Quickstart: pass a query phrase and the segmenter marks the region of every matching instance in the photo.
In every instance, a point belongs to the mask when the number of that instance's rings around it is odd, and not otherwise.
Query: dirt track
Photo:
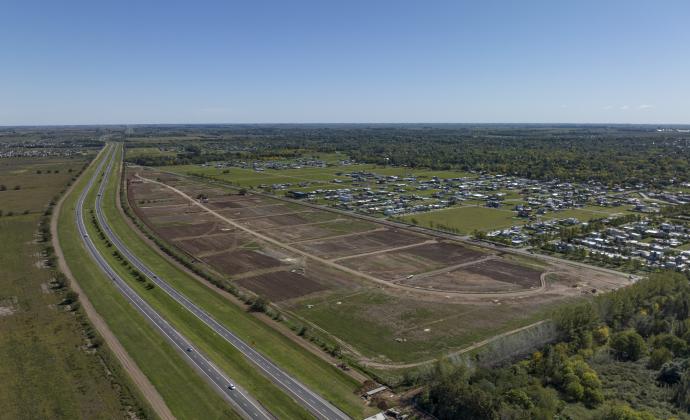
[[[81,305],[90,321],[108,346],[156,414],[162,419],[176,419],[162,397],[127,352],[101,316],[97,312],[88,298],[79,285],[67,264],[60,246],[57,227],[59,217],[65,197],[71,193],[75,185],[74,183],[60,199],[55,207],[51,220],[51,226],[52,244],[55,250],[59,268],[69,280],[71,289],[78,294]],[[94,161],[100,157],[100,153]]]

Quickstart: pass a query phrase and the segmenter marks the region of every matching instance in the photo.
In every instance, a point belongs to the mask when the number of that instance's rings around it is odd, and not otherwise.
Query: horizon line
[[[316,125],[477,125],[530,125],[553,126],[677,126],[690,127],[690,122],[684,123],[630,122],[428,122],[420,121],[418,122],[159,122],[127,123],[123,122],[113,123],[46,123],[24,124],[0,124],[0,129],[15,128],[68,127],[102,127],[125,126],[204,126],[208,125],[223,126],[245,126]]]

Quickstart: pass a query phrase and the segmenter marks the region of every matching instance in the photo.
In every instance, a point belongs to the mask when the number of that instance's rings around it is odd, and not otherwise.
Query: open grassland
[[[428,301],[387,293],[374,289],[369,289],[353,294],[334,294],[324,298],[307,299],[294,304],[289,308],[291,312],[308,321],[317,328],[327,331],[355,348],[363,356],[363,360],[394,364],[425,361],[501,333],[526,325],[543,318],[560,302],[545,300],[540,303],[529,301],[519,302],[503,301],[499,303],[481,302],[453,303],[441,304],[435,301]]]
[[[359,385],[356,381],[328,363],[303,349],[250,314],[243,308],[229,302],[219,294],[192,278],[152,249],[126,222],[125,217],[116,207],[116,177],[114,173],[104,196],[104,210],[113,230],[144,263],[178,290],[247,342],[251,344],[285,370],[353,417],[362,417],[369,412],[360,399],[353,392]],[[259,373],[258,369],[252,365],[236,350],[172,300],[161,289],[145,290],[141,284],[131,284],[141,290],[141,294],[169,320],[202,349],[208,353],[218,365],[226,370],[230,376],[245,387],[275,414],[285,418],[303,417],[307,414]]]
[[[68,180],[85,164],[84,160],[0,159],[0,183],[21,184],[22,190],[0,192],[0,202],[6,210],[29,209],[31,214],[0,217],[0,379],[0,418],[123,418],[139,404],[136,394],[124,373],[107,349],[89,347],[99,343],[98,339],[86,340],[89,326],[83,322],[83,314],[70,311],[60,304],[65,297],[51,286],[50,282],[55,273],[47,266],[37,239],[37,230],[40,217],[39,213],[66,185]],[[52,175],[37,174],[35,168],[51,169]]]
[[[140,147],[136,148],[131,148],[127,149],[127,157],[131,159],[135,159],[139,157],[146,156],[155,156],[153,157],[162,156],[175,156],[177,152],[171,151],[163,150],[157,147]]]
[[[49,201],[55,197],[65,188],[67,183],[85,164],[86,160],[75,158],[18,158],[14,159],[0,159],[0,210],[2,214],[27,212],[31,213],[42,212]]]
[[[469,234],[476,230],[482,231],[486,230],[506,228],[511,226],[525,223],[525,219],[520,219],[516,217],[515,213],[507,209],[499,209],[476,206],[462,206],[441,210],[404,216],[403,220],[409,223],[413,223],[416,221],[419,226],[434,228],[442,226],[453,229],[457,229],[460,234]]]
[[[79,193],[95,170],[93,165],[79,181],[76,187],[64,202],[60,213],[59,226],[59,236],[61,247],[71,270],[98,313],[103,317],[110,328],[143,372],[159,392],[174,415],[180,418],[238,418],[227,404],[169,344],[125,299],[91,259],[83,247],[74,219],[75,206]]]

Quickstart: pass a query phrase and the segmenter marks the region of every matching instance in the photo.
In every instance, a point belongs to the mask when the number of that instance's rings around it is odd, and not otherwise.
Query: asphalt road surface
[[[289,375],[256,350],[247,344],[208,314],[167,283],[164,279],[158,276],[130,251],[111,229],[103,213],[101,204],[106,182],[105,180],[101,185],[96,201],[96,210],[98,222],[108,238],[118,250],[131,264],[174,299],[237,349],[263,372],[267,378],[282,389],[298,403],[318,418],[325,419],[348,419],[348,416],[323,398]],[[106,173],[106,180],[112,168],[112,157]]]
[[[194,347],[192,343],[176,330],[132,289],[109,264],[100,253],[89,236],[86,227],[83,216],[84,202],[95,181],[101,175],[104,164],[109,161],[107,168],[98,192],[97,201],[100,207],[100,200],[114,161],[114,146],[105,146],[109,148],[104,151],[105,158],[99,164],[96,171],[79,197],[75,213],[78,230],[85,246],[94,260],[105,274],[110,278],[118,289],[128,300],[185,358],[231,405],[241,416],[251,419],[269,419],[274,418],[242,389],[236,385],[226,376],[204,355]]]

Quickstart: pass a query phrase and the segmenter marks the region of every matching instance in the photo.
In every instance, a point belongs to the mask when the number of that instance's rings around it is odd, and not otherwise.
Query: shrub
[[[258,297],[257,297],[252,301],[249,309],[254,312],[266,312],[267,306],[268,308],[268,303],[266,299],[260,296]]]
[[[628,330],[612,335],[610,346],[616,358],[622,361],[635,361],[642,357],[646,350],[646,346],[643,338],[638,333],[633,330]]]
[[[659,348],[655,349],[651,352],[649,360],[646,366],[650,369],[656,370],[662,367],[666,363],[670,361],[674,357],[671,351],[664,347]]]

